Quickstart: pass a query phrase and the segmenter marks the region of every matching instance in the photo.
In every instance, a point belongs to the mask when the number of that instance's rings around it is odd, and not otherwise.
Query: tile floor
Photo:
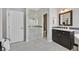
[[[10,51],[69,51],[69,50],[65,48],[54,42],[48,42],[47,40],[43,39],[39,39],[35,40],[32,40],[27,43],[28,42],[20,42],[12,44],[11,43],[11,47]]]

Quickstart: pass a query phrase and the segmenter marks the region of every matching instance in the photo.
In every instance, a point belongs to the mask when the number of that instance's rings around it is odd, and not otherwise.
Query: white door
[[[9,42],[12,43],[22,41],[24,40],[24,13],[19,11],[11,11],[13,10],[10,11],[9,9],[8,14],[8,37],[9,37],[11,41]]]

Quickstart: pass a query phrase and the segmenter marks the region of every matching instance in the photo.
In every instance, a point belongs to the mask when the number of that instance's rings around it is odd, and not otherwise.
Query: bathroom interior
[[[17,8],[12,9],[10,8],[6,8],[4,9],[0,9],[0,15],[1,13],[0,20],[0,40],[2,41],[2,39],[6,39],[3,41],[7,41],[5,40],[10,39],[7,46],[11,45],[10,46],[10,51],[17,51],[15,50],[19,51],[17,50],[22,51],[29,51],[31,50],[38,51],[42,50],[40,51],[78,51],[79,49],[79,19],[78,21],[79,17],[79,8],[23,8],[17,9],[19,8],[15,9]],[[22,20],[24,19],[23,24],[24,28],[22,27],[21,26],[21,30],[23,30],[23,34],[20,30],[19,33],[20,34],[16,34],[19,32],[16,33],[16,31],[12,32],[8,30],[12,30],[13,28],[10,29],[8,26],[11,24],[15,24],[14,23],[10,21],[8,22],[7,18],[8,19],[9,17],[9,21],[11,19],[12,21],[12,18],[10,17],[13,17],[13,19],[17,19]],[[0,48],[2,51],[2,42],[0,44]],[[18,25],[19,24],[17,27],[21,24],[22,21],[19,21]],[[7,14],[9,12],[11,16],[7,16],[6,16]],[[22,36],[23,37],[15,36],[14,34]],[[4,45],[8,43],[7,42],[4,42],[3,45],[6,46],[6,45]],[[17,14],[17,17],[13,16],[16,14]],[[24,16],[24,17],[23,19],[22,13]],[[7,25],[5,24],[3,23],[7,23]],[[20,29],[16,29],[17,31]],[[13,14],[14,11],[15,14]],[[4,47],[3,50],[5,50]],[[17,23],[16,20],[15,22]],[[7,47],[5,47],[7,48],[9,47]],[[6,15],[5,14],[6,12]],[[18,40],[19,39],[21,40]],[[13,40],[15,41],[12,41]]]

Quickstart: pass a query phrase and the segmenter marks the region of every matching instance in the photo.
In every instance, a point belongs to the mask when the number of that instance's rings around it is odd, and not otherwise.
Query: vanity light
[[[70,8],[66,8],[61,11],[59,12],[62,13],[72,10]]]
[[[59,12],[61,13],[65,12],[63,11]]]
[[[64,13],[65,12],[69,11],[69,9],[64,9]]]

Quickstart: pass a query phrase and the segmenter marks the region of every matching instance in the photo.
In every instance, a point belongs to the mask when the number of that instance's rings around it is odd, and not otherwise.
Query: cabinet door
[[[1,41],[0,44],[0,51],[2,51]]]
[[[57,40],[56,36],[57,37],[56,33],[57,34],[56,30],[52,30],[52,40],[55,41]]]
[[[74,38],[71,39],[72,36],[73,38],[74,34],[71,35],[69,34],[74,32],[64,31],[60,31],[61,36],[60,37],[60,45],[61,45],[71,50],[73,47],[74,42]]]
[[[66,48],[70,48],[70,37],[69,32],[65,31],[63,31],[62,34],[62,45],[66,47]]]
[[[60,39],[59,41],[61,35],[58,30],[54,30],[53,28],[52,33],[52,40],[58,43],[60,43]]]

